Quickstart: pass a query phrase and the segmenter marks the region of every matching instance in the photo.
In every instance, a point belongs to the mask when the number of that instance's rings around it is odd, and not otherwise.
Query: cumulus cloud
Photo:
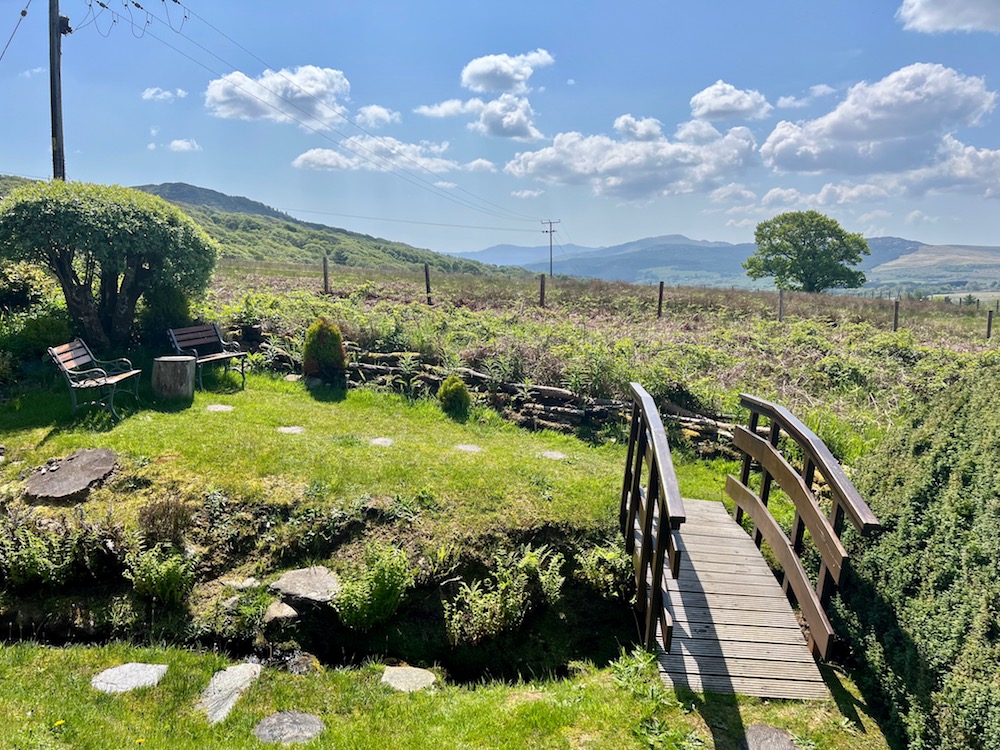
[[[515,56],[505,54],[489,55],[474,59],[465,66],[461,74],[461,84],[470,90],[479,93],[492,92],[516,94],[529,92],[528,83],[536,68],[553,64],[555,60],[550,53],[542,48],[529,53]]]
[[[709,195],[709,199],[714,203],[735,203],[739,202],[744,203],[756,200],[756,194],[744,185],[739,183],[730,183],[712,191]]]
[[[176,152],[196,152],[202,150],[201,146],[193,139],[175,139],[170,142],[168,146],[169,150]]]
[[[739,126],[707,143],[672,141],[664,137],[651,140],[619,140],[603,135],[586,136],[575,131],[555,135],[552,145],[538,150],[519,153],[505,166],[505,171],[513,176],[532,178],[552,184],[589,185],[595,194],[634,200],[648,200],[658,196],[712,190],[729,182],[756,161],[756,144],[750,130]]]
[[[975,31],[1000,32],[1000,7],[995,0],[905,0],[897,12],[897,16],[903,23],[905,29],[927,33],[951,31]]]
[[[543,136],[533,123],[534,113],[529,102],[526,98],[504,93],[501,97],[485,104],[477,121],[470,124],[470,128],[485,135],[522,140],[537,140]]]
[[[979,124],[995,106],[996,94],[988,90],[982,78],[966,76],[939,64],[918,63],[903,68],[874,83],[862,82],[852,87],[844,99],[833,111],[815,120],[794,123],[785,120],[778,124],[760,149],[766,163],[780,170],[814,172],[833,170],[858,173],[906,171],[928,163],[938,150],[943,134],[953,127]]]
[[[27,70],[23,71],[17,75],[21,76],[19,77],[30,78],[39,75],[48,71],[43,67],[38,67]]]
[[[835,89],[825,84],[820,84],[810,87],[808,95],[804,97],[788,96],[779,97],[777,104],[777,108],[804,108],[813,104],[816,100],[830,95],[835,93]]]
[[[758,90],[741,90],[726,82],[720,80],[695,95],[690,100],[692,116],[699,119],[712,120],[735,119],[764,119],[771,113],[773,107]]]
[[[488,162],[478,159],[465,165],[444,156],[450,145],[446,142],[440,143],[421,142],[417,144],[405,143],[393,138],[385,137],[359,136],[342,141],[340,150],[323,148],[312,149],[298,156],[291,164],[297,168],[333,171],[372,171],[383,172],[398,169],[412,170],[416,167],[439,173],[454,171],[481,171]]]
[[[475,98],[467,101],[459,99],[450,99],[435,105],[422,105],[415,108],[413,112],[425,116],[439,118],[458,116],[468,114],[478,114],[483,111],[486,105],[481,99]]]
[[[530,199],[539,197],[543,195],[546,191],[538,189],[523,189],[525,190],[512,191],[510,196],[521,199]]]
[[[210,82],[205,94],[205,104],[211,114],[224,119],[263,120],[285,123],[298,121],[308,127],[324,130],[343,117],[346,111],[341,101],[349,98],[350,84],[342,72],[338,70],[309,65],[278,71],[266,70],[255,80],[240,72],[234,72]]]
[[[890,177],[888,183],[890,189],[901,192],[910,197],[920,197],[932,192],[958,192],[996,198],[1000,196],[1000,150],[973,147],[962,143],[949,134],[943,140],[936,163]]]
[[[661,121],[651,118],[637,119],[630,114],[625,114],[616,119],[614,123],[614,129],[626,140],[644,141],[657,140],[663,137]]]
[[[401,123],[401,114],[378,105],[369,105],[363,107],[358,111],[357,122],[365,127],[374,129],[382,127],[390,123]]]
[[[172,91],[162,89],[158,87],[152,87],[144,90],[141,95],[141,98],[146,101],[153,101],[172,102],[176,99],[186,98],[187,94],[185,90],[179,88]]]

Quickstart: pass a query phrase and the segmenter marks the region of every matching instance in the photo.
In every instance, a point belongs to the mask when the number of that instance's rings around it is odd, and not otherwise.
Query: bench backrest
[[[177,351],[195,349],[200,356],[219,353],[223,351],[223,342],[221,334],[216,324],[212,323],[168,330],[168,335],[172,344]]]
[[[84,369],[89,365],[94,362],[94,358],[89,348],[81,339],[77,338],[72,342],[48,348],[49,354],[62,371],[67,372]]]

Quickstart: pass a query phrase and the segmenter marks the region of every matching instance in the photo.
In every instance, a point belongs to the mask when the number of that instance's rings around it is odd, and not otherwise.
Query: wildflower
[[[64,724],[65,724],[65,721],[60,719],[55,722],[53,726],[55,727],[59,727]]]

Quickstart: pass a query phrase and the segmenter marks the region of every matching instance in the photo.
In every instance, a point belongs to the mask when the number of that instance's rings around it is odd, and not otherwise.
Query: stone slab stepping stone
[[[235,409],[232,405],[212,404],[206,407],[206,411],[211,412],[215,412],[219,413],[224,412],[231,412]]]
[[[168,669],[168,665],[164,664],[132,663],[127,663],[116,667],[107,669],[92,678],[91,684],[96,689],[102,692],[111,694],[127,692],[142,687],[156,686]]]
[[[248,577],[241,580],[230,579],[222,580],[221,583],[238,591],[242,591],[257,587],[261,585],[257,578],[252,577]]]
[[[208,686],[202,694],[197,706],[207,714],[209,724],[215,724],[225,719],[235,705],[240,696],[259,678],[262,670],[261,665],[257,664],[246,663],[233,666],[218,672],[213,676]]]
[[[394,440],[390,438],[386,437],[378,437],[380,438],[375,438],[370,441],[371,444],[378,447],[390,447],[394,444]]]
[[[384,671],[381,682],[388,685],[396,690],[404,692],[415,692],[430,687],[436,680],[436,676],[431,672],[425,669],[405,666],[394,667],[389,665]]]
[[[278,601],[270,604],[265,611],[262,621],[267,624],[277,620],[281,623],[291,621],[297,619],[299,614],[296,610],[284,602]]]
[[[740,750],[796,750],[797,746],[789,733],[784,730],[764,724],[754,724],[746,729],[744,737],[740,741],[739,746]]]
[[[472,453],[477,453],[482,451],[481,447],[477,445],[465,444],[459,444],[454,447],[460,451]]]
[[[253,730],[254,736],[262,742],[271,743],[283,743],[287,744],[307,742],[321,733],[325,728],[324,722],[317,716],[306,713],[294,711],[283,711],[268,716],[256,725]]]
[[[81,449],[66,457],[52,460],[36,470],[27,480],[25,487],[27,495],[38,500],[55,502],[75,499],[84,494],[95,484],[108,477],[117,465],[117,456],[113,451],[106,449]]]
[[[562,452],[556,451],[545,451],[540,454],[543,458],[551,460],[564,460],[569,457]]]
[[[277,428],[277,432],[284,434],[301,434],[305,432],[305,428],[301,426],[284,426]]]
[[[331,601],[340,590],[340,583],[336,575],[324,566],[314,566],[287,572],[277,581],[271,584],[270,588],[279,592],[286,597],[324,603]]]

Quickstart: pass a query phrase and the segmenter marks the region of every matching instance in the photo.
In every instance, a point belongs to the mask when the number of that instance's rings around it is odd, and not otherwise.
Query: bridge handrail
[[[783,566],[785,592],[793,594],[809,627],[810,646],[820,658],[827,658],[834,634],[824,608],[848,561],[848,555],[840,540],[845,515],[862,534],[881,528],[879,522],[825,444],[807,427],[785,408],[754,396],[741,394],[741,404],[750,411],[749,426],[734,431],[734,444],[744,455],[741,478],[727,477],[726,493],[736,502],[735,518],[739,523],[746,512],[754,522],[754,540],[758,547],[766,540]],[[767,509],[772,481],[776,482],[794,504],[796,510],[790,539],[786,537]],[[806,529],[822,559],[815,590],[800,560]],[[800,474],[778,449],[782,430],[798,445],[806,458]],[[817,470],[831,489],[831,509],[829,517],[824,516],[812,490]],[[755,461],[762,472],[760,496],[756,495],[749,487],[750,472]],[[769,439],[765,440],[756,434],[761,415],[770,421]]]
[[[663,605],[663,573],[665,566],[674,579],[678,575],[681,556],[676,531],[686,517],[664,427],[653,399],[639,383],[631,383],[632,414],[620,509],[620,523],[627,550],[632,555],[637,589],[636,608],[644,617],[644,644],[650,649],[656,637],[656,626],[660,623],[663,649],[669,652],[673,623]],[[642,479],[644,467],[648,478],[644,486]]]

